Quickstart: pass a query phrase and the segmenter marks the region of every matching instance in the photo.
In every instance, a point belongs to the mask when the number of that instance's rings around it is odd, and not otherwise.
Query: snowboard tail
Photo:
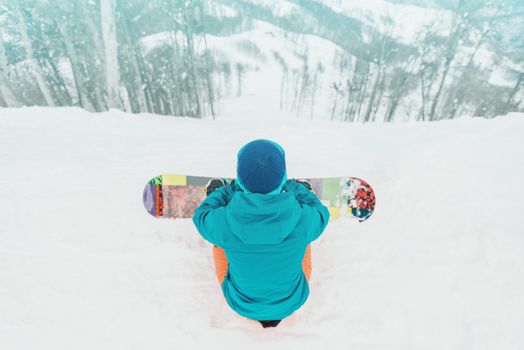
[[[191,218],[194,212],[206,196],[204,189],[210,178],[206,177],[189,176],[181,175],[160,175],[149,181],[145,188],[143,198],[145,207],[151,215],[161,218]]]
[[[197,208],[206,196],[205,186],[212,178],[206,177],[167,174],[158,176],[149,181],[144,190],[143,201],[146,210],[152,215],[159,218],[191,218]],[[354,177],[332,177],[330,178],[318,178],[304,179],[311,183],[314,193],[318,196],[322,203],[328,207],[332,218],[345,217],[357,219],[362,222],[368,219],[373,213],[375,206],[375,195],[373,190],[367,182]]]

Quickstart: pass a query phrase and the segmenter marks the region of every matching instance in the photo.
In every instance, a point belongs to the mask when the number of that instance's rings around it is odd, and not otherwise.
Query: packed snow
[[[218,117],[216,121],[146,115],[129,115],[118,111],[96,114],[73,108],[24,108],[0,110],[0,349],[279,349],[476,349],[524,349],[524,267],[523,180],[524,114],[514,114],[491,119],[469,118],[429,123],[361,124],[269,118],[242,120]],[[234,177],[237,149],[254,138],[271,138],[286,148],[289,177],[356,176],[365,179],[376,189],[377,207],[372,217],[364,223],[341,219],[330,223],[322,237],[313,244],[311,294],[305,305],[275,328],[267,329],[234,313],[226,304],[214,274],[210,244],[201,238],[190,220],[158,220],[148,214],[141,203],[144,184],[156,174],[171,173]]]

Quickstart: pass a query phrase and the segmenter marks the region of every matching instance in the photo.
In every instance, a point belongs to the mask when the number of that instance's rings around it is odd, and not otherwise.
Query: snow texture
[[[0,109],[0,349],[6,349],[285,349],[476,349],[524,349],[524,225],[521,217],[524,204],[522,151],[524,147],[524,114],[514,114],[490,120],[469,118],[429,123],[353,124],[319,121],[306,123],[289,120],[199,120],[148,115],[126,115],[118,111],[95,114],[72,108]],[[149,216],[142,205],[142,188],[151,177],[163,173],[235,176],[235,153],[246,141],[263,137],[280,142],[286,150],[290,177],[355,175],[368,181],[377,193],[377,208],[372,218],[363,224],[344,219],[330,223],[322,237],[313,244],[313,272],[308,303],[274,329],[263,329],[259,324],[239,316],[227,306],[214,275],[210,245],[200,237],[190,220],[159,220]]]

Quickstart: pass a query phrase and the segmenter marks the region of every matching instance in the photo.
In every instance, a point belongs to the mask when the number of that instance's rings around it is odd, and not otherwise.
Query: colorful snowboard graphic
[[[149,181],[144,190],[143,201],[148,212],[155,217],[164,218],[191,218],[195,210],[206,196],[204,189],[211,177],[205,177],[178,175],[160,175]],[[340,217],[356,218],[361,222],[367,220],[373,213],[375,206],[375,195],[371,186],[364,181],[353,177],[334,177],[332,178],[318,178],[306,179],[311,183],[313,190],[323,204],[329,208],[332,219]]]

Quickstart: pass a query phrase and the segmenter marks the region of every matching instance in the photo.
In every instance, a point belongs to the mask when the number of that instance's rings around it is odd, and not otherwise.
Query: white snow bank
[[[73,108],[0,109],[0,349],[159,349],[234,348],[257,349],[326,348],[335,349],[524,349],[524,267],[523,180],[524,114],[515,114],[491,120],[467,119],[420,124],[375,124],[361,125],[323,122],[263,121],[205,121],[148,115],[127,115],[117,111],[95,115]],[[179,173],[234,176],[236,150],[246,142],[259,136],[274,139],[286,148],[289,177],[353,175],[369,181],[377,193],[377,211],[367,223],[340,220],[330,223],[324,235],[313,246],[313,270],[309,302],[275,329],[265,329],[231,311],[222,297],[213,270],[210,245],[199,237],[190,220],[167,221],[151,218],[142,206],[142,189],[148,179],[160,173]]]

